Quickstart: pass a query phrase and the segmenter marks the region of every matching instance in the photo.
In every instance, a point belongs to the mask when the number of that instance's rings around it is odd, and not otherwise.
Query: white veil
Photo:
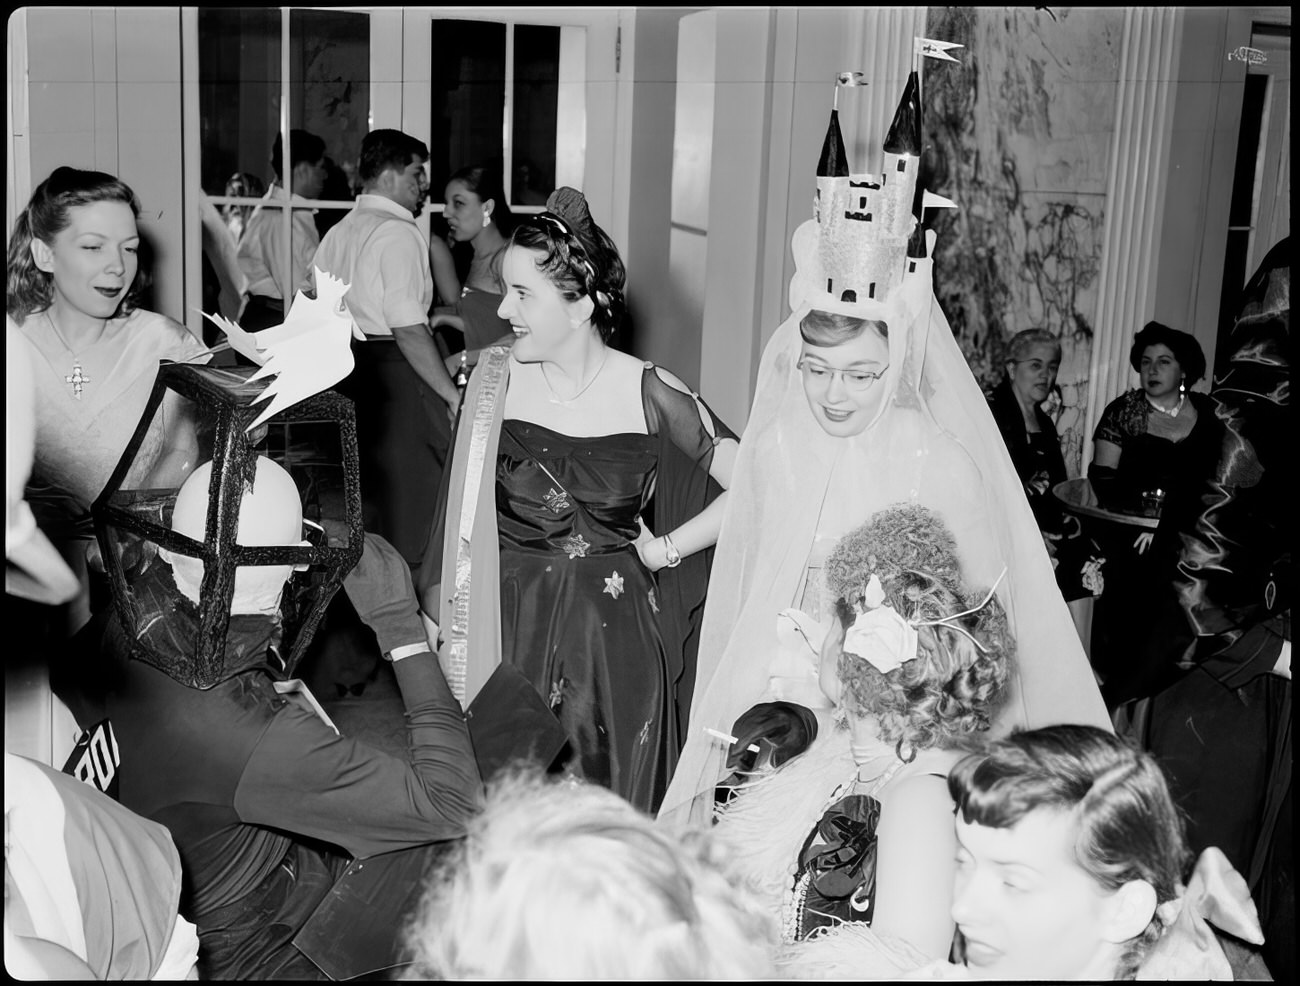
[[[797,271],[790,284],[791,315],[768,342],[760,365],[754,402],[738,455],[713,564],[702,629],[696,685],[684,749],[659,815],[675,822],[709,817],[715,785],[722,776],[729,745],[706,730],[728,734],[738,715],[766,698],[777,639],[777,614],[794,604],[817,535],[838,537],[889,504],[910,500],[939,512],[955,538],[967,586],[989,588],[1008,569],[997,591],[1017,638],[1017,677],[995,730],[1075,721],[1110,728],[1109,719],[1022,487],[981,390],[972,375],[933,294],[931,259],[906,259],[907,272],[887,303],[838,304],[818,289],[816,221],[801,224],[792,239]],[[846,439],[829,436],[811,416],[796,364],[801,349],[800,320],[813,308],[886,321],[891,362],[882,383],[888,390],[875,419],[861,434]]]

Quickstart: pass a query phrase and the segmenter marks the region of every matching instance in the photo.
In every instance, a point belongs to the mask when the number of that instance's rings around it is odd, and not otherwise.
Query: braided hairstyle
[[[511,235],[511,245],[530,249],[540,255],[535,262],[537,267],[568,301],[574,301],[589,296],[593,303],[591,321],[605,343],[621,324],[626,311],[624,292],[626,271],[613,240],[592,220],[584,195],[571,187],[562,187],[552,192],[547,202],[547,211],[521,220]]]

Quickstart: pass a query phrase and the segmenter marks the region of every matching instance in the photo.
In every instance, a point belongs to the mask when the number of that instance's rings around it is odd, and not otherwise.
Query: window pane
[[[271,151],[280,125],[280,11],[275,8],[199,8],[201,183],[208,194],[238,194],[226,184],[238,172],[251,177],[241,194],[259,195],[275,177]],[[360,143],[368,129],[370,108],[369,61],[369,16],[364,13],[323,10],[293,10],[290,15],[290,126],[308,130],[324,139],[328,156],[335,167],[322,198],[350,201]]]
[[[513,178],[510,194],[512,205],[543,205],[554,187],[557,113],[560,55],[560,27],[520,24],[514,31],[514,91],[511,159]]]
[[[269,170],[269,151],[277,131],[280,82],[280,14],[276,8],[206,8],[199,9],[199,75],[201,182],[204,191],[214,195],[226,194],[227,179],[240,172],[252,174],[255,184],[263,187]],[[260,194],[255,186],[242,194]]]
[[[431,92],[432,113],[429,168],[434,200],[440,199],[447,178],[459,168],[470,165],[501,166],[503,159],[503,131],[505,92],[505,51],[506,25],[499,23],[444,19],[436,19],[431,22],[433,58]]]
[[[370,19],[367,13],[324,10],[293,10],[290,14],[290,61],[291,125],[319,136],[325,142],[327,178],[319,198],[345,201],[349,207],[360,184],[356,169],[362,141],[369,129],[370,101]],[[318,210],[315,222],[321,234],[346,214],[344,210]]]

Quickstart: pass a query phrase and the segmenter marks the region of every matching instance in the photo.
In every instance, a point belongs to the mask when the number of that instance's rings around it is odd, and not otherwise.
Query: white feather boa
[[[729,847],[737,860],[739,876],[779,915],[791,891],[798,857],[804,842],[826,808],[826,801],[838,786],[851,780],[857,768],[849,748],[849,730],[823,724],[822,732],[807,751],[778,768],[755,776],[740,788],[731,802],[719,810],[714,836]]]
[[[778,768],[754,776],[741,787],[731,801],[719,810],[713,835],[728,848],[735,862],[734,872],[779,918],[784,919],[792,890],[798,857],[805,841],[840,785],[847,785],[858,769],[849,747],[849,731],[821,720],[822,730],[810,749]],[[895,979],[927,965],[929,958],[904,939],[881,935],[864,923],[854,922],[819,930],[802,942],[783,942],[777,954],[778,969],[784,977],[795,979]]]

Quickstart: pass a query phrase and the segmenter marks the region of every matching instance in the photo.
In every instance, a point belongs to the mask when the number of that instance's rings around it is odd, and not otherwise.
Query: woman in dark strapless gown
[[[668,655],[663,638],[657,580],[637,555],[638,517],[648,508],[656,482],[662,437],[693,461],[707,460],[713,450],[713,437],[703,429],[694,399],[665,383],[650,363],[643,370],[642,393],[648,426],[667,435],[632,433],[571,438],[539,424],[509,418],[503,422],[497,468],[502,659],[523,672],[562,723],[573,747],[566,768],[614,789],[642,808],[656,806],[666,787],[681,742],[676,713],[676,684],[683,670],[681,655]]]
[[[492,696],[503,676],[520,675],[562,727],[567,743],[556,764],[567,772],[607,786],[643,810],[656,811],[676,763],[694,683],[694,652],[708,574],[708,558],[721,522],[722,498],[737,445],[734,435],[670,372],[609,348],[604,341],[622,313],[623,268],[611,241],[591,220],[580,194],[564,188],[550,211],[522,222],[505,254],[507,292],[500,311],[516,329],[514,345],[485,348],[469,382],[453,452],[443,530],[434,532],[422,571],[424,608],[442,628],[444,666],[453,690],[468,707],[480,692]],[[529,748],[521,726],[519,747]]]

